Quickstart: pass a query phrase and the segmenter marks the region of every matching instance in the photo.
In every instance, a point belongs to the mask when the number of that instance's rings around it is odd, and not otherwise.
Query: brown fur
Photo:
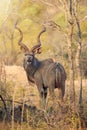
[[[31,54],[30,56],[29,54],[25,56],[24,61],[24,67],[29,81],[35,83],[37,87],[41,98],[44,99],[45,102],[47,95],[47,89],[49,88],[50,95],[53,97],[54,97],[54,89],[57,88],[61,90],[61,98],[63,99],[65,92],[65,85],[66,75],[65,71],[63,67],[60,63],[55,62],[51,59],[47,59],[42,61],[40,61],[32,55],[32,60],[32,62],[31,60],[29,64],[29,59],[31,56]],[[30,80],[33,79],[32,81]]]

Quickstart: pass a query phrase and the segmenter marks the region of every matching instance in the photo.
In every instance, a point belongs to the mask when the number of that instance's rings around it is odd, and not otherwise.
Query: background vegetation
[[[38,92],[35,88],[30,90],[23,88],[26,86],[31,87],[26,83],[20,84],[16,84],[17,80],[13,80],[17,78],[15,77],[10,78],[10,76],[6,74],[6,67],[9,66],[15,65],[19,67],[18,70],[20,70],[20,66],[22,66],[23,60],[23,54],[20,50],[18,44],[19,32],[15,28],[15,24],[18,20],[18,25],[21,29],[23,33],[23,42],[30,48],[37,43],[37,36],[44,25],[46,26],[47,30],[41,38],[42,44],[42,54],[35,56],[42,60],[50,57],[59,62],[63,64],[66,70],[67,74],[67,81],[69,80],[68,49],[67,41],[66,37],[67,33],[67,26],[68,26],[62,6],[57,3],[57,0],[49,0],[51,1],[45,0],[12,0],[8,2],[8,6],[6,17],[1,14],[0,27],[0,94],[1,98],[0,105],[0,120],[2,121],[4,116],[4,122],[1,122],[0,125],[2,130],[6,129],[7,130],[14,129],[20,130],[25,129],[29,130],[34,129],[47,129],[47,130],[51,129],[60,130],[67,129],[74,130],[81,129],[81,125],[86,127],[87,119],[86,121],[87,116],[86,103],[86,94],[87,62],[87,43],[86,45],[87,39],[87,1],[85,0],[82,1],[80,0],[79,1],[78,15],[81,28],[82,36],[82,44],[81,61],[82,79],[86,81],[83,84],[83,97],[84,111],[73,111],[78,108],[79,89],[78,85],[77,74],[75,74],[75,78],[76,82],[75,81],[76,96],[75,109],[73,103],[71,105],[69,99],[67,99],[66,103],[60,105],[59,102],[55,101],[54,104],[48,99],[47,111],[38,109],[38,104],[32,104],[32,101],[28,100],[30,96],[26,96],[28,92],[28,94],[33,94]],[[77,29],[78,28],[74,27],[72,46],[73,56],[75,58],[77,47],[77,39],[78,41]],[[7,113],[4,111],[5,107],[2,101],[2,96],[7,105]],[[77,71],[75,67],[75,61],[74,64],[74,71]],[[68,95],[68,89],[67,87],[66,96]],[[35,100],[33,98],[33,103]],[[6,122],[6,127],[4,126]],[[17,124],[17,126],[15,123],[19,123]],[[23,70],[19,71],[22,72]],[[68,81],[67,85],[68,87]],[[38,98],[38,93],[37,96]]]

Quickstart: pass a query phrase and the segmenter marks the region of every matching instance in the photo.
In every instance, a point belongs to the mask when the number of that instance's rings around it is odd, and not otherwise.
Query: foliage
[[[26,0],[23,4],[20,9],[20,14],[21,12],[23,16],[29,18],[30,16],[32,20],[33,17],[39,18],[37,17],[42,13],[40,12],[44,9],[42,5],[34,3],[32,5],[32,2]]]
[[[31,0],[24,0],[26,1],[21,0],[21,6],[20,3],[18,0],[12,0],[9,9],[10,14],[4,25],[0,34],[0,43],[1,49],[0,47],[0,52],[3,57],[5,57],[7,63],[5,64],[13,64],[18,62],[18,55],[17,55],[20,50],[19,45],[18,47],[17,42],[19,37],[19,33],[15,29],[14,25],[17,20],[19,21],[18,24],[18,25],[21,29],[23,32],[24,37],[23,38],[23,42],[30,48],[35,44],[37,43],[37,36],[43,26],[40,25],[46,21],[45,17],[47,13],[47,7],[43,4],[39,2],[34,2]],[[57,48],[58,44],[61,44],[58,46],[64,46],[66,45],[66,41],[62,40],[62,34],[64,38],[64,35],[60,32],[50,30],[50,34],[49,32],[49,30],[47,27],[47,33],[42,36],[41,38],[43,49],[43,53],[47,52],[50,48],[51,51],[54,55],[55,58],[55,53],[59,54],[60,49]],[[65,32],[66,28],[66,24],[67,24],[65,20],[64,14],[59,11],[58,13],[54,14],[53,18],[51,19],[54,21],[59,25],[61,26],[64,32]],[[86,30],[87,26],[86,22],[82,22],[81,24],[82,34],[85,42],[86,36]],[[84,6],[80,6],[79,9],[79,13],[81,18],[85,15],[86,11],[86,7]],[[75,39],[77,39],[77,31],[75,28],[74,31]],[[13,37],[13,41],[12,42],[11,36],[14,35]],[[49,47],[50,41],[52,41],[51,46],[50,45]],[[65,51],[63,55],[67,55]],[[52,39],[52,34],[54,38],[54,40]],[[59,35],[59,38],[57,38],[57,35]],[[49,14],[51,15],[51,11]],[[74,43],[75,43],[75,41],[73,41]],[[46,44],[43,43],[47,42],[46,43]],[[76,50],[76,45],[75,48]],[[52,40],[50,40],[51,38]]]
[[[65,17],[63,13],[58,13],[55,17],[54,19],[56,23],[62,27],[63,29],[66,28],[66,24]]]
[[[68,71],[68,62],[67,49],[66,40],[64,39],[66,31],[65,27],[66,29],[67,24],[65,20],[64,14],[60,12],[60,11],[51,16],[51,11],[57,12],[52,9],[49,14],[48,12],[47,12],[49,8],[43,4],[37,1],[29,0],[12,0],[11,3],[9,11],[8,17],[4,23],[2,21],[3,18],[0,19],[0,25],[3,25],[0,29],[0,59],[2,58],[5,64],[7,65],[18,64],[22,64],[23,56],[23,54],[17,55],[20,51],[20,49],[17,43],[19,38],[19,33],[15,28],[15,23],[18,19],[18,25],[21,29],[23,33],[23,43],[24,43],[30,48],[37,43],[37,36],[42,28],[42,24],[46,22],[47,21],[52,20],[57,23],[56,24],[60,25],[63,30],[63,32],[59,31],[56,31],[56,28],[51,28],[47,26],[47,32],[41,37],[42,45],[42,49],[43,53],[37,57],[41,59],[49,57],[54,58],[56,58],[58,62],[59,61],[63,62],[63,63],[67,69],[67,73]],[[51,106],[49,102],[46,110],[44,111],[32,106],[31,102],[28,102],[27,107],[23,104],[25,100],[26,92],[27,91],[23,88],[27,85],[22,86],[20,85],[16,86],[15,82],[11,81],[7,82],[6,79],[6,74],[4,70],[4,67],[1,62],[0,67],[0,94],[3,95],[3,98],[11,101],[12,102],[7,101],[6,103],[8,108],[8,110],[12,110],[13,104],[15,104],[14,107],[15,109],[16,107],[15,116],[17,122],[17,119],[21,121],[21,115],[19,111],[20,109],[18,108],[22,108],[24,120],[25,121],[20,124],[13,121],[14,126],[14,130],[18,130],[22,129],[33,130],[33,129],[38,130],[49,129],[49,128],[53,130],[54,129],[60,130],[61,129],[75,129],[75,125],[79,130],[81,127],[81,121],[82,117],[79,116],[79,112],[78,110],[75,114],[71,109],[68,103],[64,104],[59,106],[59,102],[53,103]],[[84,74],[84,75],[87,79],[87,48],[85,44],[87,40],[87,23],[86,21],[82,21],[81,23],[82,37],[83,41],[82,46],[82,70]],[[87,13],[87,7],[84,5],[80,5],[79,8],[79,19],[80,17],[81,21]],[[10,119],[10,123],[6,122],[0,123],[1,129],[3,130],[8,129],[8,130],[12,129],[12,123]],[[77,43],[77,31],[75,27],[74,29],[74,34],[73,47],[74,55],[75,55],[77,48],[76,41]],[[4,107],[2,102],[0,102],[0,118],[3,111]],[[86,121],[87,121],[87,112],[85,109],[84,113]],[[13,102],[13,97],[19,102],[19,106],[17,103]],[[7,116],[4,114],[6,113],[2,114],[2,118]],[[53,1],[54,5],[57,2]],[[11,115],[13,113],[10,113],[10,117]],[[77,106],[76,111],[78,108]],[[76,88],[78,88],[77,85]],[[13,40],[12,38],[13,35]]]

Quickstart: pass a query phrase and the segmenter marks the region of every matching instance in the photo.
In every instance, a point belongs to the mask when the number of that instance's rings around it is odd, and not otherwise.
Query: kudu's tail
[[[58,87],[58,88],[62,87],[65,82],[66,78],[66,74],[64,69],[62,65],[61,64],[56,62],[55,65],[56,63],[56,87]]]

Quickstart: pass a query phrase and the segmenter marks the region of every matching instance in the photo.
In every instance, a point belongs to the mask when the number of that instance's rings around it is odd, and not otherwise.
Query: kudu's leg
[[[46,101],[47,95],[47,87],[43,87],[44,92],[43,95],[43,100],[45,105],[46,105]]]
[[[59,89],[59,100],[60,98],[62,102],[63,101],[65,92],[65,82],[63,81]]]
[[[49,92],[52,99],[54,100],[55,96],[54,90],[54,86],[52,84],[49,88]]]
[[[47,88],[42,87],[44,88],[40,90],[41,103],[43,108],[47,107],[46,106],[46,102],[47,94]]]
[[[54,90],[54,85],[51,84],[49,90],[49,96],[50,96],[48,100],[49,105],[50,103],[50,108],[54,109],[55,104],[56,102],[56,98]]]
[[[62,84],[62,95],[64,98],[65,90],[65,80]]]
[[[39,84],[37,86],[40,97],[40,106],[45,108],[46,104],[47,91],[47,87],[46,89],[43,85]]]
[[[58,88],[59,94],[59,100],[63,101],[63,99],[62,88]]]

